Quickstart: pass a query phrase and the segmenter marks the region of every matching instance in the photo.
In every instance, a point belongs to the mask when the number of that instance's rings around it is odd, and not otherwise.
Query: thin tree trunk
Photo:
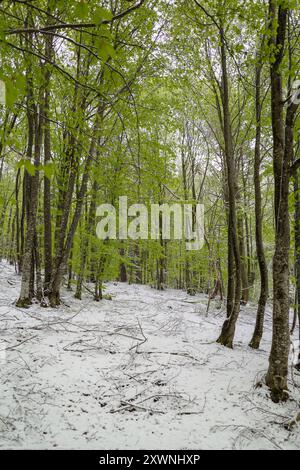
[[[123,260],[125,255],[125,250],[123,246],[119,249],[120,258],[121,257],[122,259],[120,265],[120,272],[119,277],[121,282],[127,282],[127,275],[126,268],[125,264]]]
[[[27,225],[26,232],[25,245],[22,263],[22,273],[21,290],[17,305],[21,307],[25,307],[29,305],[34,295],[34,244],[36,229],[36,225],[38,204],[39,182],[39,172],[37,168],[40,163],[40,156],[42,125],[42,117],[40,113],[38,117],[37,107],[34,103],[32,76],[32,67],[30,62],[27,72],[27,110],[28,132],[27,160],[31,162],[33,144],[34,142],[34,163],[36,168],[34,176],[26,175],[30,184],[30,200],[27,201],[28,205]],[[25,174],[28,172],[25,169]]]
[[[259,62],[256,67],[256,135],[254,161],[254,177],[255,199],[255,223],[256,249],[260,273],[260,294],[258,304],[255,327],[252,338],[249,345],[254,349],[258,350],[263,333],[263,329],[265,309],[268,296],[268,270],[264,252],[262,230],[262,202],[260,180],[260,172],[261,154],[260,150],[261,144],[261,112],[262,110],[260,92],[261,84],[261,74],[262,68]]]
[[[232,348],[235,331],[235,327],[240,309],[241,285],[241,264],[237,231],[236,208],[236,172],[233,147],[231,125],[230,107],[229,100],[229,88],[227,70],[227,64],[225,38],[222,26],[220,29],[221,51],[222,83],[222,94],[224,126],[224,133],[225,153],[227,169],[229,211],[228,216],[228,247],[232,242],[232,247],[233,251],[235,268],[235,284],[234,303],[231,311],[227,313],[227,317],[223,325],[221,333],[218,339],[219,344]],[[228,270],[233,268],[228,262]],[[232,276],[232,272],[228,272],[228,276]]]
[[[248,303],[249,297],[249,290],[247,270],[246,257],[245,245],[244,232],[244,218],[242,214],[238,214],[237,219],[237,226],[239,241],[239,248],[241,259],[241,278],[242,288],[241,302],[244,306]]]
[[[51,206],[51,183],[50,178],[44,176],[44,233],[44,290],[46,295],[48,294],[51,280],[52,270],[52,226],[51,219],[52,221]],[[51,137],[49,117],[50,115],[50,79],[51,73],[47,65],[44,69],[44,86],[45,90],[44,103],[44,108],[43,110],[45,118],[44,123],[44,162],[45,166],[51,162]],[[50,61],[52,54],[52,36],[46,36],[45,55]]]
[[[16,251],[17,269],[17,273],[20,274],[21,270],[21,256],[20,237],[21,233],[20,226],[19,205],[19,193],[20,187],[21,169],[18,169],[15,186],[16,208]]]

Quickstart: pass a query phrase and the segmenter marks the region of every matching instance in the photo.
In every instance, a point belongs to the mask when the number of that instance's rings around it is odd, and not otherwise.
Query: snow
[[[268,390],[264,385],[256,386],[263,377],[267,368],[271,336],[271,308],[267,311],[265,333],[260,349],[255,351],[248,347],[254,325],[256,309],[254,304],[242,308],[237,328],[234,350],[230,350],[215,343],[226,313],[224,307],[213,301],[206,317],[207,298],[204,294],[190,297],[184,292],[171,289],[159,292],[147,286],[108,283],[105,290],[113,299],[94,302],[87,291],[82,301],[74,299],[72,292],[63,291],[64,305],[57,309],[41,308],[37,303],[29,309],[18,309],[14,304],[19,291],[20,279],[11,267],[2,261],[0,268],[0,359],[1,374],[0,395],[0,448],[65,449],[300,449],[300,426],[289,431],[283,426],[294,418],[300,407],[300,374],[294,369],[289,380],[290,399],[284,404],[275,404],[270,400]]]

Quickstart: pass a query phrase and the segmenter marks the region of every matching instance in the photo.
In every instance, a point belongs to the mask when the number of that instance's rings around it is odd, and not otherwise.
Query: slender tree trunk
[[[120,256],[122,259],[120,265],[120,271],[119,278],[121,282],[127,282],[127,273],[125,264],[123,260],[125,255],[125,250],[123,246],[119,249]]]
[[[239,248],[241,259],[241,278],[242,288],[241,302],[244,306],[248,303],[249,297],[249,290],[247,270],[246,257],[245,243],[244,234],[244,218],[242,214],[238,214],[237,219],[237,226],[239,241]]]
[[[32,154],[32,148],[34,142],[34,163],[36,168],[34,176],[27,175],[30,185],[30,199],[28,202],[28,209],[26,234],[24,251],[22,263],[22,273],[21,290],[17,305],[21,307],[25,307],[29,305],[34,295],[34,244],[36,229],[36,225],[38,204],[39,182],[39,172],[37,168],[40,162],[41,132],[42,134],[42,116],[38,113],[37,108],[34,102],[31,64],[27,71],[27,110],[28,132],[27,160],[31,162]]]
[[[70,251],[70,254],[68,262],[68,275],[67,290],[71,291],[72,290],[73,272],[73,244]]]
[[[87,216],[86,219],[82,236],[81,260],[80,271],[78,276],[76,293],[74,298],[81,299],[82,291],[82,287],[84,279],[84,273],[86,265],[90,247],[90,240],[93,229],[95,219],[96,215],[96,199],[98,187],[98,182],[94,181],[92,189],[91,200],[89,207],[89,210],[86,209]]]
[[[256,249],[260,273],[260,293],[256,318],[256,322],[253,335],[249,345],[255,349],[259,348],[261,339],[263,334],[263,329],[265,309],[268,296],[268,270],[264,252],[262,230],[262,202],[260,180],[260,172],[261,154],[260,150],[261,144],[261,111],[262,111],[260,94],[261,82],[261,72],[262,68],[260,63],[258,63],[256,69],[256,135],[254,161],[254,177],[255,199],[255,225]]]
[[[223,28],[220,28],[221,52],[222,82],[222,94],[224,126],[224,133],[225,153],[227,169],[229,211],[228,216],[228,244],[232,244],[235,267],[235,285],[234,304],[231,311],[226,313],[228,317],[224,322],[221,333],[217,341],[225,346],[232,348],[235,331],[235,327],[240,309],[241,285],[241,264],[237,231],[236,208],[236,172],[232,136],[229,97],[229,88],[227,70],[227,64],[225,38]],[[228,270],[233,267],[228,264]],[[233,275],[229,271],[228,276]]]
[[[20,239],[21,233],[20,226],[19,205],[19,195],[20,185],[21,173],[21,169],[18,169],[16,180],[15,192],[16,200],[16,249],[17,269],[17,273],[20,274],[21,270],[21,252]]]
[[[41,264],[40,247],[39,238],[36,230],[34,242],[34,259],[36,274],[36,296],[37,300],[41,301],[43,297],[42,272],[41,274]]]
[[[44,244],[44,290],[46,295],[48,294],[51,280],[52,270],[52,226],[51,219],[52,221],[51,206],[51,179],[44,175]],[[50,79],[51,73],[47,65],[44,69],[44,86],[45,90],[44,103],[44,108],[43,110],[45,118],[44,123],[44,162],[45,166],[51,162],[51,137],[49,117],[50,117]],[[45,56],[50,59],[52,55],[52,36],[46,36],[45,52]]]

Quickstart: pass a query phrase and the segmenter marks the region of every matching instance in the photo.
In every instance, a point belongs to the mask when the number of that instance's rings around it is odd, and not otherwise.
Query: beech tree
[[[275,250],[273,260],[273,338],[268,371],[266,380],[271,390],[273,401],[279,401],[287,398],[287,385],[289,345],[289,258],[290,236],[289,211],[289,187],[294,148],[294,125],[298,104],[291,94],[291,90],[289,86],[287,104],[284,103],[283,92],[283,74],[281,67],[286,51],[288,17],[290,13],[290,9],[278,2],[270,0],[269,5],[269,25],[270,37],[269,41],[270,61],[271,98],[273,142],[274,190],[275,230]],[[289,76],[289,84],[293,77]],[[287,73],[291,73],[291,68]]]

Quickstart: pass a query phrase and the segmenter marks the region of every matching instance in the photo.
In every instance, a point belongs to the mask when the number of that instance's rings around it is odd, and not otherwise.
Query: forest
[[[300,449],[300,0],[1,0],[0,5],[0,223],[0,448],[109,448]],[[139,431],[140,438],[132,436],[133,427]]]

